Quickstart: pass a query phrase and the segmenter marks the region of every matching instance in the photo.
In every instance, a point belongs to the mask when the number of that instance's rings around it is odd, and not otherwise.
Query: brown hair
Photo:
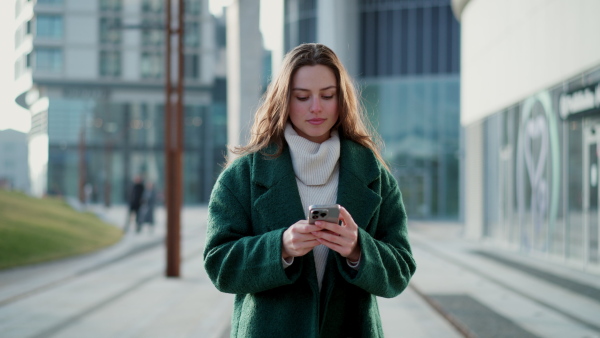
[[[241,155],[251,153],[260,152],[267,156],[277,157],[282,153],[285,143],[284,132],[289,116],[290,89],[293,78],[298,69],[305,66],[324,65],[332,70],[336,78],[338,98],[338,120],[334,128],[337,127],[340,136],[360,144],[373,151],[378,160],[387,168],[379,150],[380,141],[376,133],[364,115],[364,109],[360,103],[355,85],[341,62],[333,51],[325,45],[316,43],[306,43],[298,46],[286,54],[278,75],[273,80],[267,89],[256,112],[251,130],[251,139],[247,145],[236,147],[231,150],[234,154]],[[271,144],[276,145],[276,151],[268,154],[262,151]]]

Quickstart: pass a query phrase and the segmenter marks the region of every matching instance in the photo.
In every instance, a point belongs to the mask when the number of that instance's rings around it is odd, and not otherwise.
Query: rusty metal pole
[[[171,24],[171,0],[166,0],[166,11],[165,68],[165,160],[165,199],[167,214],[166,261],[167,259],[166,277],[180,277],[180,217],[182,202],[182,183],[183,179],[182,164],[183,140],[183,13],[183,0],[178,0],[178,29],[172,29]],[[171,74],[171,43],[173,33],[178,35],[178,58],[177,87],[175,92],[173,89],[173,80]]]

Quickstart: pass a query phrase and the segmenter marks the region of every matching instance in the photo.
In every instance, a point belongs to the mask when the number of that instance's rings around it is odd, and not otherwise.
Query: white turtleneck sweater
[[[330,138],[322,143],[315,143],[297,134],[289,122],[284,133],[285,138],[289,147],[298,188],[303,207],[308,218],[308,206],[315,204],[336,204],[339,177],[339,167],[340,141],[337,130],[332,130]],[[321,289],[329,248],[323,245],[318,245],[313,250],[319,286]],[[285,265],[292,265],[287,261]]]

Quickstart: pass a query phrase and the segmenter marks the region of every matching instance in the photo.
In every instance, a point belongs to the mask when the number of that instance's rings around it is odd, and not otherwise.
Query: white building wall
[[[359,70],[359,27],[359,5],[357,0],[331,0],[329,1],[317,1],[317,42],[324,44],[333,50],[340,59],[349,73],[353,78],[357,77]]]
[[[261,83],[260,78],[262,66],[262,40],[259,28],[259,0],[235,0],[226,8],[227,22],[227,89],[228,147],[245,145],[249,139],[250,128],[260,95]]]
[[[470,125],[464,132],[465,142],[465,156],[463,168],[464,172],[465,181],[464,201],[465,205],[464,212],[464,237],[476,240],[482,238],[483,234],[484,214],[484,165],[483,161],[484,157],[483,150],[484,139],[483,128],[483,123],[475,122]]]
[[[600,64],[600,43],[598,43],[600,0],[502,0],[469,0],[460,15],[461,31],[461,123],[466,126],[563,80]],[[464,1],[453,0],[453,4]]]

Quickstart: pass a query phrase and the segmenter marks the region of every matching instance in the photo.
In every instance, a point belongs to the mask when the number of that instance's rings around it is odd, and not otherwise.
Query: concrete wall
[[[465,223],[464,233],[465,237],[471,239],[480,239],[483,235],[484,213],[484,165],[483,161],[484,157],[483,150],[484,139],[483,130],[483,123],[476,122],[471,124],[464,129],[465,147],[465,157],[463,166],[465,182],[464,201],[465,205],[464,210],[464,225]]]
[[[226,8],[227,24],[227,102],[228,134],[228,147],[245,145],[249,139],[249,130],[260,96],[261,83],[260,78],[262,66],[262,40],[259,28],[259,0],[235,0]]]
[[[332,0],[328,1],[317,1],[317,41],[330,47],[338,56],[352,77],[356,78],[359,70],[359,36],[359,5],[357,0]]]

